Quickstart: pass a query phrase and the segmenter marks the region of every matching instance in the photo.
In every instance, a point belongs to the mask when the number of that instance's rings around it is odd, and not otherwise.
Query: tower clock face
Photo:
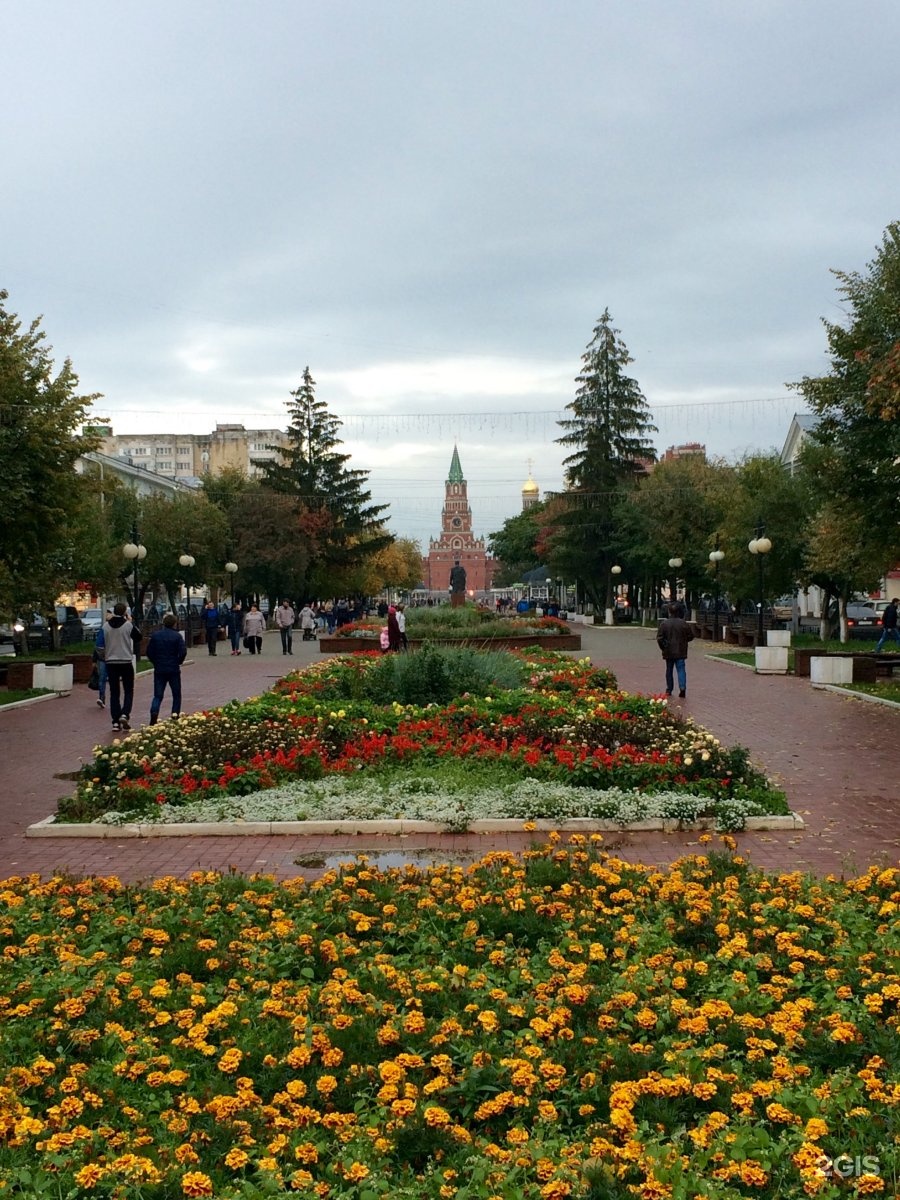
[[[451,523],[454,528],[459,528],[461,525],[461,519],[458,517],[454,517]]]

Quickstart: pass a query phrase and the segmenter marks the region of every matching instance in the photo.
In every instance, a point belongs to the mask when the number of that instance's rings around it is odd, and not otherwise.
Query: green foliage
[[[376,701],[389,697],[401,704],[445,704],[454,697],[466,694],[485,696],[498,689],[511,689],[520,687],[527,675],[527,665],[503,651],[481,651],[465,647],[435,646],[427,642],[413,654],[388,655],[372,665],[363,677],[353,685],[353,694],[346,697]]]
[[[98,438],[77,433],[96,395],[78,395],[78,379],[68,358],[57,373],[37,317],[25,330],[19,318],[6,308],[7,292],[0,289],[0,461],[3,465],[4,512],[14,518],[0,523],[0,613],[9,616],[31,609],[46,612],[64,586],[74,586],[80,577],[76,553],[77,529],[90,490],[74,469],[77,458],[98,445]]]
[[[287,406],[291,419],[288,430],[288,445],[280,449],[282,462],[260,462],[264,489],[288,497],[300,514],[308,514],[312,520],[307,544],[309,555],[306,595],[332,594],[331,580],[333,575],[356,565],[390,544],[392,539],[381,527],[387,506],[371,504],[371,493],[364,487],[368,472],[349,467],[350,456],[338,451],[340,422],[315,394],[315,384],[308,367],[304,370],[302,384],[293,392]]]
[[[494,585],[500,587],[510,586],[520,580],[526,572],[540,565],[541,559],[537,547],[542,528],[541,517],[547,506],[543,503],[539,503],[506,520],[500,530],[489,534],[489,551],[501,564],[494,576]]]
[[[593,337],[582,357],[582,370],[576,379],[578,389],[574,400],[566,408],[572,415],[558,423],[565,432],[557,441],[572,451],[564,460],[566,491],[554,499],[546,514],[553,531],[548,540],[549,562],[555,575],[581,579],[596,604],[611,603],[611,584],[609,569],[614,560],[616,524],[614,515],[616,498],[635,483],[646,462],[655,460],[655,450],[648,436],[655,431],[646,400],[636,380],[625,374],[631,358],[606,309],[593,331]]]
[[[846,320],[839,322],[824,321],[832,369],[822,377],[805,377],[795,385],[819,419],[810,447],[804,454],[810,482],[822,503],[813,521],[809,568],[831,578],[833,592],[847,594],[873,575],[880,575],[900,557],[900,529],[895,516],[884,520],[882,513],[895,512],[900,489],[900,221],[888,225],[880,247],[865,273],[835,271],[839,293],[846,307]],[[844,570],[834,570],[843,557]]]

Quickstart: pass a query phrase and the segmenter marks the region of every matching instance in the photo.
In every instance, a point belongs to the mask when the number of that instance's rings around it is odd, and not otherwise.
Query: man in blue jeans
[[[680,698],[686,698],[686,662],[689,641],[693,639],[693,631],[683,618],[684,610],[680,603],[669,605],[667,618],[660,622],[657,633],[657,641],[666,664],[666,695],[671,696],[674,683],[674,676],[677,672]]]
[[[166,613],[163,619],[163,626],[151,635],[147,648],[147,657],[154,665],[154,693],[150,710],[150,725],[156,725],[166,686],[170,687],[172,702],[172,717],[179,717],[181,708],[181,666],[187,654],[187,648],[183,637],[177,630],[177,620],[174,614]]]
[[[882,615],[882,634],[876,646],[875,652],[879,653],[888,637],[900,645],[900,635],[898,635],[898,600],[894,597],[886,607]]]

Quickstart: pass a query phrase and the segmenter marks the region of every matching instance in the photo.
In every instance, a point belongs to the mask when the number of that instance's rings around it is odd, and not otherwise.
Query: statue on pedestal
[[[466,580],[467,578],[465,568],[460,565],[460,561],[457,559],[450,571],[449,579],[451,598],[451,607],[458,607],[464,605],[466,598]]]

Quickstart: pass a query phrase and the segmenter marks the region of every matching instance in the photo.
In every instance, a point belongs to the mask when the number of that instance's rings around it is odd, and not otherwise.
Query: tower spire
[[[456,444],[455,443],[451,462],[450,471],[448,477],[448,482],[453,483],[460,483],[464,482],[464,478]]]

